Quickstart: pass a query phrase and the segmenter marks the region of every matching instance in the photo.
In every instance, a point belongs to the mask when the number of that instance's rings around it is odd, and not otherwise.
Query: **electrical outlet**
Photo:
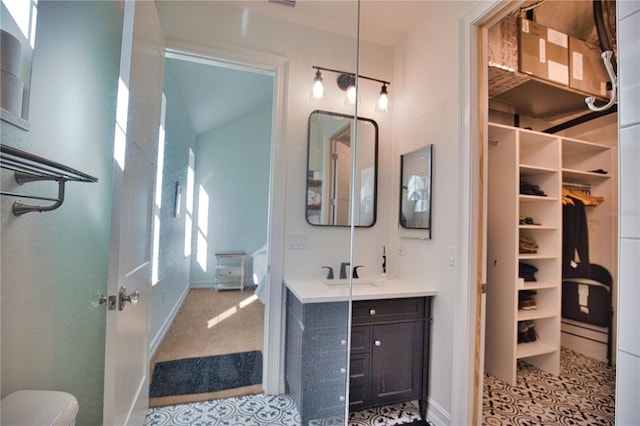
[[[288,233],[287,236],[287,247],[290,249],[309,249],[309,234],[305,233]]]

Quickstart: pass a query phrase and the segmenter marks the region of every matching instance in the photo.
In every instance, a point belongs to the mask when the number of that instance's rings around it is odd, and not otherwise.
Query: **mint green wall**
[[[195,248],[192,257],[191,284],[197,286],[214,282],[215,251],[243,250],[249,255],[267,242],[267,229],[270,167],[272,105],[268,104],[257,108],[198,137],[196,164],[196,185],[204,188],[209,196],[208,239],[208,254],[207,259],[208,271],[204,272],[197,262]]]
[[[190,147],[195,152],[196,136],[177,84],[169,68],[165,66],[164,84],[163,91],[166,97],[165,146],[160,235],[159,268],[159,282],[153,289],[153,296],[151,310],[151,331],[150,335],[152,350],[156,348],[164,331],[172,318],[172,313],[177,309],[182,296],[189,286],[189,277],[190,257],[184,257],[185,207],[187,183],[188,152]],[[182,186],[181,213],[178,217],[174,217],[175,187],[177,181]]]
[[[102,306],[94,309],[90,306],[94,293],[106,293],[111,207],[114,127],[124,4],[120,1],[40,1],[31,88],[30,131],[24,131],[2,121],[2,143],[63,163],[99,178],[99,183],[68,183],[64,205],[53,212],[31,213],[17,218],[11,214],[12,198],[2,197],[0,208],[1,222],[1,397],[21,389],[53,389],[72,393],[79,401],[78,425],[101,424],[102,416],[106,309]],[[17,186],[3,169],[2,190],[21,192],[34,192],[54,196],[58,193],[55,184],[48,183]]]

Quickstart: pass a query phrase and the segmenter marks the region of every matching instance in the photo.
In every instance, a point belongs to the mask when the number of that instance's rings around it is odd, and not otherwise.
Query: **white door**
[[[337,154],[336,167],[337,180],[336,189],[336,224],[343,225],[350,223],[349,216],[351,181],[351,147],[345,143],[341,141],[337,143],[336,154]]]
[[[125,5],[114,159],[111,240],[108,281],[108,295],[115,298],[115,306],[108,306],[105,357],[105,384],[103,425],[143,425],[148,407],[149,363],[149,310],[151,294],[151,239],[153,228],[152,212],[160,116],[163,68],[162,40],[155,2],[126,1]],[[124,295],[136,300],[126,301]]]

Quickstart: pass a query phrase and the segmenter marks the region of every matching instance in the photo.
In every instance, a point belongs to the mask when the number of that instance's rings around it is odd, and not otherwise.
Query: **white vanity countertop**
[[[378,277],[365,277],[354,280],[352,300],[366,300],[434,296],[438,293],[434,285],[426,282],[409,281],[398,277],[390,279],[385,279]],[[303,279],[284,279],[285,284],[302,303],[317,303],[347,301],[349,296],[349,287],[346,280]]]

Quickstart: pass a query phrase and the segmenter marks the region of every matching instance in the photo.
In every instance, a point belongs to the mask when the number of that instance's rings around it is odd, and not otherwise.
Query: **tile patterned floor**
[[[293,400],[287,396],[248,395],[242,397],[155,408],[150,409],[144,426],[284,426],[299,426],[301,418]]]
[[[602,362],[563,348],[561,354],[561,373],[557,377],[519,360],[517,382],[516,386],[512,386],[486,373],[483,397],[483,425],[614,425],[615,369]]]
[[[615,369],[602,362],[563,348],[561,358],[561,373],[557,378],[524,362],[519,362],[517,385],[511,386],[490,375],[486,375],[483,396],[483,425],[491,426],[496,425],[614,425]],[[145,426],[299,426],[301,418],[293,400],[287,396],[250,395],[243,397],[149,409]],[[417,404],[407,403],[350,414],[349,426],[387,426],[411,423],[419,418]],[[325,419],[314,422],[312,426],[342,426],[342,419]]]
[[[287,396],[250,395],[243,397],[155,408],[149,410],[146,421],[144,426],[279,426],[300,426],[301,418],[293,400]],[[420,419],[417,403],[404,403],[350,414],[349,426],[386,426],[407,424]],[[343,419],[323,419],[310,422],[310,426],[343,426]]]

